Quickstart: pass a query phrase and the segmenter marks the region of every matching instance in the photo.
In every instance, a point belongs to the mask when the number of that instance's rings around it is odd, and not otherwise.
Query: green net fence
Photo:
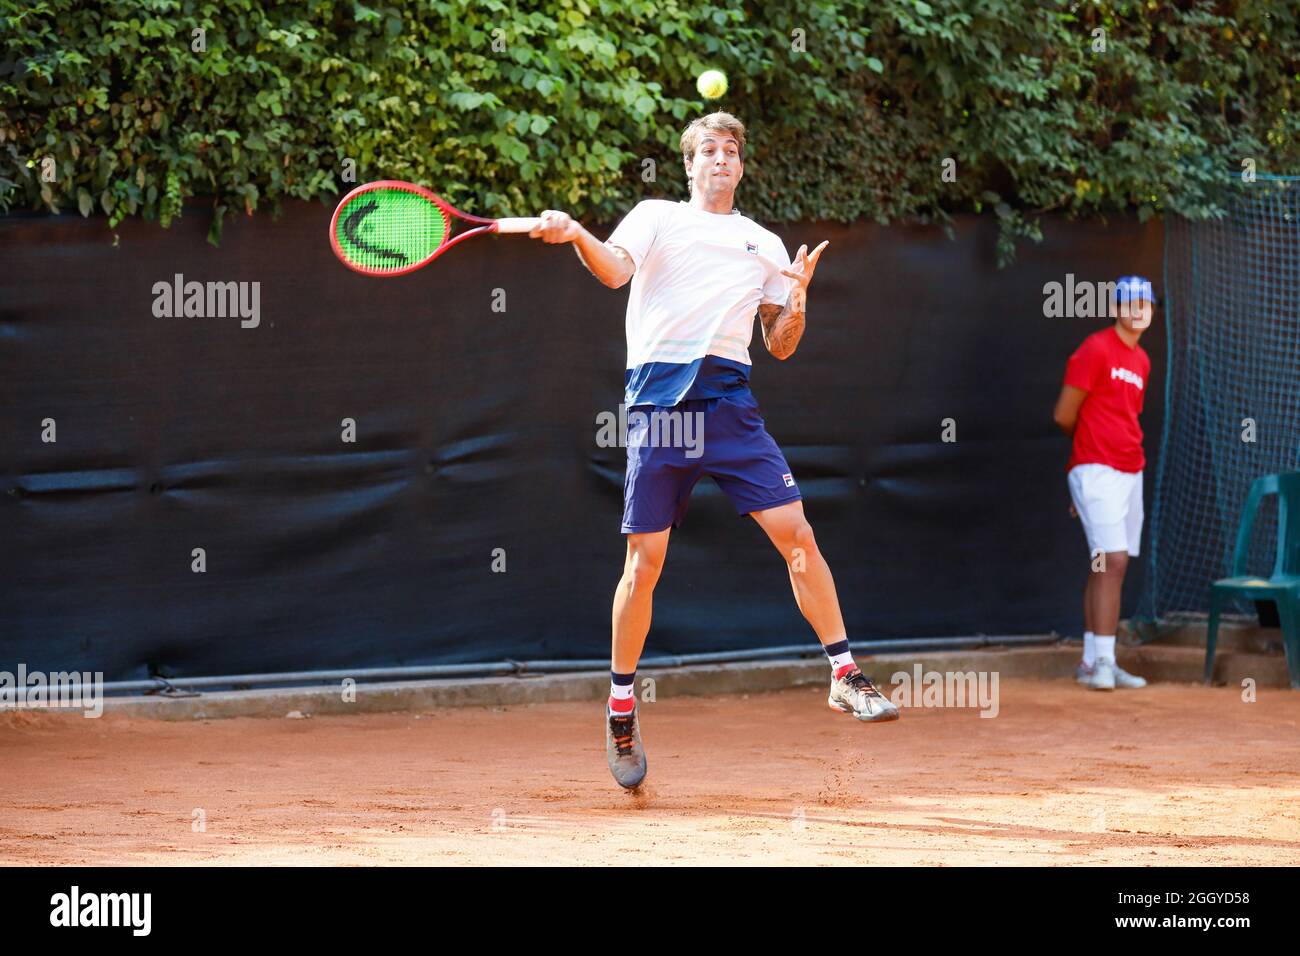
[[[1300,470],[1300,177],[1260,177],[1253,183],[1237,180],[1228,188],[1227,215],[1220,220],[1195,223],[1171,216],[1166,226],[1164,319],[1168,324],[1166,407],[1150,533],[1150,561],[1138,616],[1149,620],[1207,610],[1210,583],[1230,573],[1238,525],[1249,486],[1258,475]],[[1276,543],[1276,499],[1262,507],[1253,532],[1248,572],[1267,574],[1272,568]],[[1238,604],[1237,612],[1252,613],[1255,608]]]

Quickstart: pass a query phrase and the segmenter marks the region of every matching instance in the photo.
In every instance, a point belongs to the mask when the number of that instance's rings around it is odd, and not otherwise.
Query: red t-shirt
[[[1064,383],[1089,392],[1080,408],[1068,470],[1080,464],[1103,463],[1121,472],[1134,473],[1144,470],[1145,462],[1142,431],[1139,421],[1150,371],[1150,359],[1139,344],[1130,349],[1112,327],[1091,334],[1068,360]]]

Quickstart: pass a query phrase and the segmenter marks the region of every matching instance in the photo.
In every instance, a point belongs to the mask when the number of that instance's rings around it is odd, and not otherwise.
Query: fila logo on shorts
[[[694,487],[704,476],[710,476],[740,515],[763,511],[802,499],[787,461],[766,429],[756,400],[747,388],[721,398],[684,400],[679,409],[686,415],[700,414],[703,419],[702,456],[687,458],[687,450],[676,443],[627,443],[628,455],[624,486],[624,513],[622,529],[625,534],[658,532],[681,525]]]
[[[1135,386],[1141,391],[1144,387],[1144,382],[1142,377],[1129,369],[1120,367],[1112,367],[1111,372],[1111,379],[1119,379],[1127,382]]]

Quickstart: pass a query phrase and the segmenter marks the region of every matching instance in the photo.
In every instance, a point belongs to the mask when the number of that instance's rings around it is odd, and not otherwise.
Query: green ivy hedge
[[[191,196],[212,202],[214,240],[226,215],[293,198],[331,199],[347,187],[345,161],[354,161],[356,182],[395,177],[430,184],[455,204],[483,214],[519,215],[559,206],[591,220],[611,220],[645,195],[684,195],[677,139],[686,120],[719,104],[746,120],[752,140],[739,204],[763,222],[809,219],[946,222],[954,212],[984,211],[1000,219],[1004,260],[1017,236],[1035,236],[1044,212],[1216,215],[1218,187],[1251,158],[1259,172],[1300,172],[1296,98],[1300,93],[1300,15],[1294,2],[976,0],[696,3],[674,0],[548,0],[369,4],[323,0],[165,0],[0,2],[0,211],[40,209],[106,213],[111,224],[136,215],[169,223]],[[716,105],[700,100],[693,78],[710,66],[727,73],[731,89]],[[645,183],[646,158],[655,160],[657,179]],[[54,182],[42,181],[52,157]]]

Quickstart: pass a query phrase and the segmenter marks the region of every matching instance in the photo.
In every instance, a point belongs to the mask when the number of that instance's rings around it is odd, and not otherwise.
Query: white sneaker
[[[1115,687],[1122,689],[1135,689],[1147,686],[1147,681],[1143,678],[1139,676],[1131,674],[1125,671],[1116,664],[1112,664],[1114,673]]]
[[[1114,690],[1116,686],[1116,666],[1114,662],[1108,659],[1098,658],[1092,667],[1093,673],[1089,685],[1092,689],[1106,691]]]
[[[1112,661],[1110,667],[1113,672],[1113,686],[1097,688],[1098,689],[1136,689],[1146,687],[1148,682],[1143,678],[1125,671]],[[1076,669],[1075,676],[1076,682],[1085,686],[1092,686],[1095,668],[1080,662]]]

